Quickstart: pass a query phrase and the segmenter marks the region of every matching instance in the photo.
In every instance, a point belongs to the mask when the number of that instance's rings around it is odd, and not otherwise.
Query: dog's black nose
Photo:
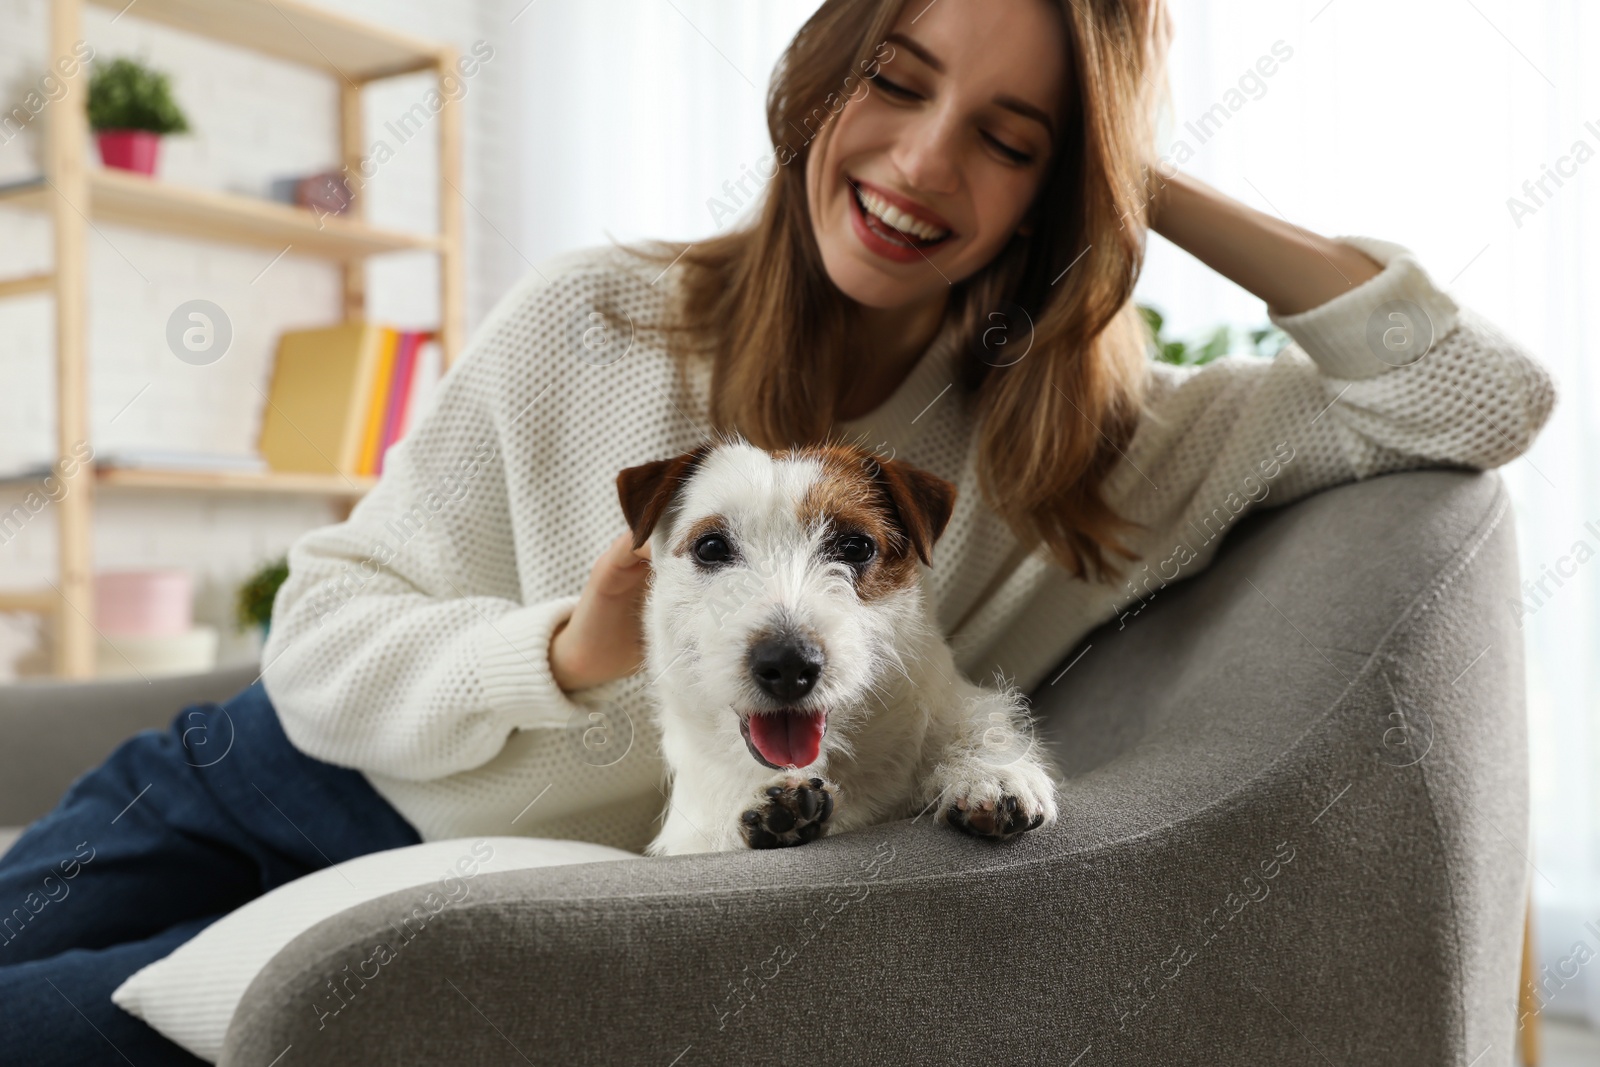
[[[749,657],[750,672],[761,689],[776,699],[787,703],[800,700],[810,692],[822,670],[824,658],[820,647],[813,641],[786,633],[763,638],[752,646]]]

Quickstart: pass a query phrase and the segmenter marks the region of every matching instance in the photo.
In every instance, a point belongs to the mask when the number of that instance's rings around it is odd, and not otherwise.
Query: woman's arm
[[[1264,300],[1273,314],[1290,315],[1317,307],[1380,273],[1380,265],[1353,246],[1304,230],[1284,220],[1249,207],[1197,179],[1180,172],[1171,177],[1152,174],[1151,228],[1218,272]]]
[[[602,456],[595,472],[595,487],[575,483],[574,457],[598,451],[580,427],[567,427],[561,413],[590,402],[574,391],[583,376],[565,347],[567,326],[587,310],[594,291],[593,272],[558,273],[554,263],[535,273],[504,298],[445,377],[424,417],[389,454],[379,483],[342,523],[306,533],[289,551],[290,573],[275,602],[263,680],[289,739],[306,753],[328,762],[398,779],[431,780],[480,766],[499,754],[512,731],[566,727],[583,711],[554,679],[548,651],[553,632],[572,615],[588,562],[621,523],[614,504],[594,492],[607,486]],[[607,502],[581,516],[566,502],[575,493]],[[618,372],[604,384],[624,396]]]
[[[1142,423],[1108,484],[1120,512],[1159,529],[1197,531],[1207,546],[1196,561],[1202,567],[1218,541],[1214,535],[1252,508],[1280,506],[1330,487],[1395,471],[1441,466],[1485,470],[1507,463],[1528,451],[1558,401],[1556,383],[1546,368],[1512,339],[1438,288],[1409,249],[1376,238],[1349,235],[1339,241],[1381,265],[1379,273],[1307,310],[1269,316],[1293,340],[1273,358],[1232,354],[1195,367],[1153,361]]]

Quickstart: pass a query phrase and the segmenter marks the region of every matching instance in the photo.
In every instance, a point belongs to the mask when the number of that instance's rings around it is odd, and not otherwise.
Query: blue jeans
[[[123,743],[98,767],[77,778],[53,811],[32,825],[0,860],[0,1063],[44,1066],[136,1063],[141,1067],[203,1063],[112,1003],[109,995],[129,975],[160,958],[236,907],[302,875],[360,855],[420,843],[419,835],[356,771],[315,760],[292,747],[259,680],[224,704],[198,704],[182,710],[167,730],[146,729]]]

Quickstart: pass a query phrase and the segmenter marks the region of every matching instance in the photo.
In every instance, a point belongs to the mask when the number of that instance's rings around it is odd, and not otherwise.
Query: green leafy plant
[[[261,566],[239,589],[236,601],[236,623],[240,632],[258,626],[264,633],[270,624],[274,600],[279,589],[288,576],[288,567],[286,557],[280,557]]]
[[[133,59],[117,58],[105,65],[95,64],[88,91],[87,113],[90,126],[95,131],[119,129],[148,131],[158,134],[184,133],[190,130],[185,116],[173,98],[167,74],[150,69]]]
[[[1165,317],[1153,306],[1139,305],[1139,310],[1149,330],[1152,344],[1152,358],[1178,365],[1202,365],[1240,350],[1264,358],[1274,358],[1290,340],[1284,332],[1272,325],[1248,330],[1226,324],[1217,327],[1201,341],[1191,342],[1167,337],[1164,333]]]

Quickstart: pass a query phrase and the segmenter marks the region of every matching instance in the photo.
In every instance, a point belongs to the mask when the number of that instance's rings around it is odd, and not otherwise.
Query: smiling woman
[[[886,38],[898,50],[875,79],[876,92],[845,112],[825,144],[807,159],[808,208],[827,270],[847,296],[868,307],[898,308],[924,300],[945,301],[950,285],[986,266],[1017,229],[1045,179],[1062,104],[1064,33],[1059,13],[1043,4],[1001,4],[984,9],[976,20],[929,15],[918,42],[908,21]],[[886,275],[877,262],[859,262],[870,255],[900,263],[918,263],[926,252],[945,246],[951,254],[940,259],[945,278],[927,269]],[[938,209],[892,187],[902,184],[942,206]],[[848,241],[845,227],[854,227],[861,241]]]
[[[1142,262],[1153,108],[1164,73],[1165,45],[1149,31],[1160,1],[1096,6],[1046,0],[955,1],[932,4],[826,2],[798,34],[775,72],[767,123],[775,146],[790,145],[816,101],[867,58],[891,50],[867,85],[815,139],[788,149],[802,164],[782,168],[750,229],[698,244],[636,249],[664,265],[681,257],[686,271],[683,331],[714,352],[713,419],[767,445],[820,439],[835,426],[877,410],[902,383],[945,323],[954,323],[969,349],[1004,309],[1030,324],[1036,348],[1073,353],[1073,359],[1027,361],[1000,375],[981,357],[966,364],[961,389],[990,414],[980,440],[985,487],[1008,521],[1049,538],[1074,570],[1103,566],[1119,524],[1098,488],[1136,424],[1144,365],[1143,334],[1129,299]]]

